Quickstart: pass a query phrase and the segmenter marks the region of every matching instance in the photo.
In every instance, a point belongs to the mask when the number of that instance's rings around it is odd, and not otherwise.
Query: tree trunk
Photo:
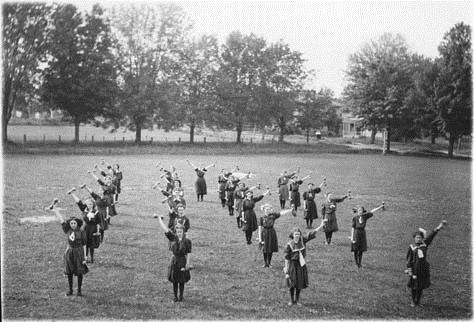
[[[310,131],[308,128],[306,131],[306,143],[309,144],[309,135]]]
[[[431,144],[435,144],[436,143],[436,139],[438,136],[438,129],[436,125],[432,125],[431,129],[430,133],[431,131]]]
[[[135,142],[136,144],[140,144],[141,142],[141,136],[142,124],[140,122],[136,122],[136,135]]]
[[[376,128],[375,130],[374,128],[371,133],[370,144],[375,144],[375,139],[377,132]]]
[[[7,134],[7,129],[8,123],[11,117],[13,108],[13,103],[9,104],[10,103],[11,87],[11,82],[10,78],[6,77],[8,78],[3,81],[5,82],[4,89],[3,97],[2,116],[2,137],[3,143],[7,143],[8,139]]]
[[[461,148],[462,139],[462,135],[460,137],[459,135],[458,141],[457,152],[458,154]]]
[[[454,135],[450,133],[449,140],[448,153],[448,157],[451,158],[453,157],[453,152],[455,139],[456,139]]]
[[[78,144],[79,142],[79,133],[80,121],[77,117],[75,118],[74,119],[75,133],[74,140],[74,144]]]
[[[6,144],[8,140],[7,135],[7,130],[8,122],[7,118],[3,117],[2,120],[2,133],[3,143]]]
[[[284,135],[284,131],[285,125],[284,118],[282,117],[279,118],[279,123],[280,131],[278,141],[279,143],[283,143]]]
[[[194,142],[195,125],[195,124],[193,121],[190,125],[190,143],[193,144]]]
[[[243,127],[241,122],[240,121],[237,125],[236,129],[237,131],[237,141],[236,141],[239,145],[241,142],[242,127]]]
[[[386,152],[389,153],[390,153],[390,128],[387,128],[386,131]]]

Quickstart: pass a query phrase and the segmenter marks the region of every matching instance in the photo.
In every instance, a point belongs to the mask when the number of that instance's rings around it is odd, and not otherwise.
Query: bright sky
[[[316,78],[312,83],[314,88],[328,87],[334,91],[338,97],[344,86],[344,70],[346,69],[349,55],[358,51],[364,44],[386,32],[403,35],[412,51],[433,58],[438,56],[437,48],[445,33],[457,23],[462,21],[472,26],[474,15],[474,1],[320,1],[240,1],[222,0],[220,1],[176,1],[194,22],[194,28],[197,34],[212,34],[217,36],[221,44],[232,31],[238,30],[243,34],[253,33],[271,42],[282,40],[290,45],[291,50],[301,51],[306,62],[306,68],[315,70]]]

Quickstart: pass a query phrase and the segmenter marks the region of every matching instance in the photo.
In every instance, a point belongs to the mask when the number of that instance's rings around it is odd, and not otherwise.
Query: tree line
[[[90,12],[82,13],[73,4],[5,3],[3,9],[3,140],[7,141],[7,128],[13,109],[28,105],[62,109],[67,119],[75,125],[75,141],[78,142],[80,124],[91,122],[96,125],[116,129],[123,126],[135,132],[135,142],[141,142],[141,130],[156,126],[167,130],[187,125],[190,130],[190,142],[194,142],[194,130],[202,126],[236,130],[238,143],[244,128],[250,126],[261,128],[269,126],[278,129],[280,143],[290,123],[307,134],[323,126],[337,130],[339,120],[335,95],[330,89],[307,90],[307,81],[314,73],[305,67],[302,54],[282,41],[271,43],[253,34],[244,35],[237,31],[230,33],[223,45],[212,35],[193,36],[192,23],[180,7],[171,3],[117,4],[106,10],[95,4]],[[451,140],[470,133],[471,93],[471,68],[470,27],[460,23],[445,35],[440,46],[440,58],[432,60],[409,52],[406,44],[401,37],[388,34],[364,47],[350,57],[347,73],[348,81],[341,104],[364,119],[365,125],[374,132],[383,130],[402,136],[420,136],[429,131],[433,137],[449,133]]]

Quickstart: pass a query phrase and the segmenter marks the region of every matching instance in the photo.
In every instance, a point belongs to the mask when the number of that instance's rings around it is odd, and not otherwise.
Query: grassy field
[[[101,160],[101,156],[57,155],[5,155],[4,160],[3,256],[2,305],[4,319],[139,319],[329,319],[472,319],[471,220],[470,161],[410,157],[349,154],[247,155],[147,155],[106,155],[106,161],[119,161],[124,172],[123,191],[118,209],[119,215],[113,219],[111,228],[106,232],[105,241],[96,252],[96,263],[90,265],[90,273],[85,276],[82,298],[65,296],[67,281],[63,274],[62,257],[66,241],[58,223],[20,224],[20,218],[51,215],[42,209],[55,197],[61,198],[61,206],[71,214],[78,214],[79,210],[65,193],[71,187],[86,183],[98,190],[98,186],[85,171]],[[301,292],[302,307],[286,307],[289,297],[283,276],[283,249],[292,226],[305,227],[301,209],[296,218],[290,216],[278,219],[275,226],[279,239],[280,251],[274,255],[272,269],[262,269],[263,259],[256,244],[246,245],[243,232],[237,229],[235,221],[220,205],[215,191],[217,174],[221,168],[229,169],[238,164],[242,170],[258,173],[248,184],[259,183],[275,187],[280,170],[301,167],[302,174],[312,171],[313,181],[319,183],[323,175],[327,176],[329,190],[343,194],[350,188],[354,197],[338,206],[339,231],[333,238],[333,245],[325,246],[323,232],[309,243],[307,258],[310,286]],[[172,287],[165,277],[170,257],[167,242],[152,213],[166,214],[166,207],[159,202],[163,197],[150,188],[160,175],[154,165],[158,161],[176,166],[184,182],[191,226],[188,236],[193,242],[193,261],[195,266],[182,303],[172,303]],[[405,257],[412,234],[418,227],[433,228],[443,218],[448,219],[448,226],[437,236],[427,254],[431,265],[432,286],[423,294],[422,307],[411,308],[409,294],[406,288]],[[367,224],[368,252],[364,254],[362,269],[357,269],[350,251],[351,208],[358,203],[371,209],[383,200],[388,210],[376,214]],[[196,203],[193,191],[194,173],[185,162],[186,157],[196,164],[218,163],[207,175],[208,193],[203,203]],[[277,194],[263,199],[277,207]],[[317,202],[319,209],[323,196],[318,195]]]

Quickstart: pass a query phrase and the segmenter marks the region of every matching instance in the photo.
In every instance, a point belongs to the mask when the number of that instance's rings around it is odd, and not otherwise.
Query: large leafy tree
[[[141,142],[141,129],[151,127],[156,123],[160,125],[169,126],[169,118],[173,116],[174,103],[178,90],[177,86],[180,69],[179,63],[185,40],[186,35],[191,26],[183,10],[179,7],[170,3],[145,3],[137,5],[131,4],[115,6],[111,11],[111,19],[114,33],[119,41],[115,52],[119,71],[118,80],[121,93],[116,105],[115,126],[123,125],[136,132],[135,142]]]
[[[3,94],[2,121],[2,134],[3,142],[7,142],[7,127],[13,111],[19,102],[36,95],[35,89],[37,85],[38,76],[40,72],[39,68],[46,59],[47,55],[48,41],[48,33],[50,29],[49,19],[53,10],[52,6],[38,3],[23,3],[4,3],[2,7],[3,21],[3,50],[2,54],[3,64],[3,77],[2,90]]]
[[[472,59],[471,36],[471,27],[461,22],[457,24],[449,31],[445,35],[438,48],[440,55],[440,70],[438,96],[438,102],[440,110],[440,115],[444,131],[449,134],[449,139],[448,156],[453,157],[453,148],[455,140],[464,135],[470,134],[472,129]]]
[[[344,90],[344,95],[354,109],[355,114],[363,118],[366,126],[373,131],[377,130],[386,129],[387,133],[387,151],[390,151],[390,137],[392,130],[404,124],[407,106],[404,102],[406,92],[411,87],[410,74],[410,55],[405,40],[399,35],[387,34],[381,36],[377,41],[373,41],[367,44],[358,52],[350,56],[349,63],[346,73],[348,84]]]
[[[53,104],[63,110],[75,125],[75,143],[79,143],[79,128],[81,123],[91,121],[97,116],[102,115],[110,109],[112,104],[112,99],[115,93],[115,74],[112,63],[113,57],[111,53],[112,41],[110,35],[110,28],[103,16],[103,10],[97,4],[93,7],[91,13],[87,13],[83,16],[74,5],[69,4],[59,6],[53,15],[53,21],[54,29],[51,33],[50,56],[49,66],[44,70],[43,101]]]
[[[190,142],[194,143],[194,131],[197,126],[202,126],[205,121],[208,126],[212,124],[214,119],[213,114],[213,107],[216,101],[216,92],[215,88],[216,80],[216,73],[219,67],[219,60],[217,38],[205,35],[199,39],[188,43],[182,52],[180,64],[182,71],[180,72],[179,81],[180,95],[179,99],[180,107],[175,114],[177,118],[177,124],[187,124],[190,129]]]
[[[333,104],[333,94],[330,90],[322,89],[320,91],[310,90],[304,90],[300,92],[297,102],[297,124],[299,128],[305,131],[307,143],[309,143],[309,137],[311,130],[320,129],[325,125],[325,119],[328,115],[328,111],[331,111],[331,107]]]
[[[215,121],[216,125],[222,128],[236,129],[237,133],[237,143],[241,143],[241,135],[244,125],[249,124],[254,124],[260,120],[256,112],[259,105],[256,96],[257,91],[261,83],[261,75],[263,52],[266,46],[265,40],[252,34],[245,36],[238,32],[232,32],[227,39],[222,48],[219,70],[217,74],[217,83],[216,90],[220,103],[216,112],[217,117]]]
[[[281,42],[277,42],[272,44],[265,49],[263,57],[264,58],[260,78],[261,78],[260,93],[263,94],[259,99],[261,108],[258,114],[262,119],[269,120],[274,124],[278,126],[280,130],[278,142],[283,142],[284,135],[286,126],[289,121],[293,119],[293,115],[296,108],[296,100],[299,90],[301,90],[306,74],[303,67],[303,61],[301,53],[291,50],[288,45]]]

